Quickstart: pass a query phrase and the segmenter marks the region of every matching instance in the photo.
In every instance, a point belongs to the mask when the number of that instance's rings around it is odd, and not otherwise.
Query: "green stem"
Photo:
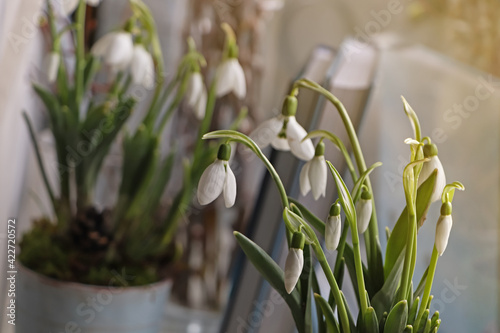
[[[413,250],[416,233],[416,216],[414,203],[407,199],[408,213],[409,218],[408,220],[409,226],[407,234],[403,271],[401,279],[401,283],[399,291],[399,300],[407,299],[406,298],[408,294],[408,289],[412,277],[410,274]]]
[[[85,67],[85,55],[84,34],[84,30],[86,11],[86,4],[84,0],[80,0],[77,11],[76,16],[76,33],[77,35],[75,48],[76,50],[75,80],[75,99],[77,107],[79,107],[83,94],[84,73]]]
[[[336,107],[343,122],[351,144],[358,168],[359,174],[363,174],[366,170],[366,165],[358,138],[351,120],[344,106],[331,92],[314,82],[306,79],[301,79],[295,82],[292,89],[296,89],[299,87],[303,87],[318,92],[324,96]],[[372,217],[367,231],[368,235],[369,243],[366,249],[368,259],[369,267],[372,267],[377,264],[376,256],[378,251],[377,247],[379,243],[378,226],[374,199],[372,197]],[[368,176],[366,179],[366,184],[370,192],[373,193],[371,183]]]
[[[354,258],[356,275],[361,311],[362,317],[366,312],[368,306],[365,294],[366,289],[365,284],[363,271],[362,264],[361,253],[359,243],[359,238],[356,223],[352,223],[351,230],[351,234],[353,249]]]
[[[435,246],[434,246],[428,271],[426,280],[426,284],[421,304],[419,310],[418,314],[417,319],[414,323],[419,323],[422,316],[426,309],[430,296],[431,290],[436,269],[438,259],[439,255]]]
[[[322,249],[318,241],[310,245],[312,245],[315,253],[327,279],[330,285],[332,293],[335,299],[338,309],[339,316],[342,324],[343,331],[346,333],[350,333],[350,326],[345,303],[343,301],[338,285],[330,267]]]

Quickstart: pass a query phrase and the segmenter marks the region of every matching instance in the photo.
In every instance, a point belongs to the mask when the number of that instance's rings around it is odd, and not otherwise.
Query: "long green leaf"
[[[284,281],[284,273],[282,270],[264,250],[244,235],[238,232],[233,232],[238,243],[248,258],[260,273],[269,283],[283,298],[289,307],[291,311],[297,327],[304,327],[304,319],[301,307],[301,301],[299,292],[295,289],[289,294],[286,291]]]
[[[397,261],[392,270],[386,279],[382,287],[374,296],[371,301],[371,303],[376,312],[377,316],[381,317],[384,312],[388,312],[394,301],[398,287],[398,283],[403,269],[404,251],[402,251]]]
[[[391,233],[387,243],[384,270],[384,276],[387,277],[392,270],[396,262],[406,243],[406,237],[408,230],[408,216],[407,207],[405,207]],[[427,211],[430,205],[430,201],[434,187],[437,173],[435,170],[429,177],[418,189],[416,202],[417,222],[424,218]]]
[[[336,321],[334,313],[328,302],[324,299],[317,293],[314,294],[316,304],[318,304],[325,318],[326,323],[328,331],[328,333],[340,333],[340,332],[337,321]]]

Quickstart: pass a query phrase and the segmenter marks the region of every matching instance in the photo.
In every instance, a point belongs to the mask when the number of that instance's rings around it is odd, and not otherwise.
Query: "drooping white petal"
[[[285,288],[288,294],[292,292],[296,285],[302,271],[304,262],[303,255],[303,250],[300,249],[290,248],[287,258],[286,257],[284,276]]]
[[[311,163],[311,161],[310,161],[306,163],[305,163],[301,171],[299,180],[300,186],[300,188],[302,196],[306,196],[309,191],[311,190],[311,186],[309,178],[309,171]]]
[[[283,126],[283,117],[274,117],[263,122],[258,126],[254,129],[250,135],[250,137],[261,149],[265,148],[277,137]]]
[[[198,200],[201,205],[206,205],[210,203],[216,199],[220,195],[223,190],[226,179],[226,171],[224,165],[224,161],[217,160],[209,166],[203,173],[198,184],[197,195]]]
[[[99,57],[104,57],[106,54],[115,34],[115,32],[110,32],[101,37],[97,42],[93,44],[90,51],[94,56]]]
[[[327,167],[325,159],[323,155],[319,156],[315,156],[310,162],[310,166],[308,171],[308,175],[311,186],[312,193],[315,200],[318,200],[320,196],[325,196],[326,192],[327,176]]]
[[[71,15],[76,9],[78,7],[79,1],[80,0],[61,0],[60,3],[64,12],[67,16]],[[59,1],[55,1],[56,3]]]
[[[234,61],[232,63],[232,64],[234,79],[233,83],[234,81],[233,91],[236,96],[240,99],[241,99],[245,98],[246,94],[246,81],[244,71],[242,67],[236,58],[230,60]]]
[[[133,54],[130,66],[131,73],[134,84],[139,84],[143,86],[148,89],[151,89],[154,85],[154,62],[152,57],[150,53],[141,45],[135,45],[133,49]]]
[[[115,32],[109,45],[105,57],[105,63],[111,67],[114,71],[125,70],[129,66],[134,54],[134,47],[131,33],[121,31],[123,32]]]
[[[341,219],[340,214],[336,216],[329,216],[326,222],[325,227],[325,245],[327,249],[331,251],[335,250],[338,246],[341,234]]]
[[[290,149],[290,147],[287,139],[286,138],[282,138],[277,135],[271,142],[271,145],[274,149],[282,151],[289,151]]]
[[[427,180],[434,170],[437,169],[436,180],[434,190],[431,197],[431,202],[434,202],[440,199],[444,188],[446,185],[446,178],[445,174],[444,169],[437,155],[431,157],[430,161],[424,163],[418,179],[418,187],[426,180]]]
[[[44,70],[48,80],[51,83],[55,82],[58,72],[60,61],[60,57],[59,53],[55,52],[51,52],[46,55],[46,56],[44,60]]]
[[[203,79],[200,73],[199,72],[195,72],[190,75],[190,76],[188,80],[188,83],[186,91],[186,102],[190,107],[194,107],[198,101],[203,90],[204,85],[203,83]]]
[[[356,208],[357,226],[358,232],[362,234],[363,233],[367,230],[371,218],[372,212],[372,202],[371,200],[359,199],[359,200],[356,204]]]
[[[205,87],[203,85],[202,90],[202,91],[194,107],[195,115],[199,120],[202,120],[205,116],[207,100],[207,92]]]
[[[230,208],[234,205],[236,196],[237,190],[236,180],[234,174],[231,169],[228,163],[226,161],[226,173],[224,187],[223,192],[225,204],[226,208]]]
[[[227,94],[232,91],[234,84],[235,77],[233,72],[233,66],[230,58],[221,63],[217,69],[216,76],[217,83],[216,90],[216,96],[221,97]]]
[[[86,3],[90,6],[95,7],[99,5],[101,1],[102,0],[86,0]]]
[[[294,155],[298,158],[307,161],[311,160],[314,156],[315,150],[312,140],[308,139],[302,142],[302,140],[307,134],[306,130],[297,122],[295,116],[290,116],[288,121],[286,133],[288,142],[291,150]]]
[[[452,226],[452,219],[451,215],[441,215],[436,225],[435,245],[438,252],[440,256],[443,254],[447,246],[450,233]]]

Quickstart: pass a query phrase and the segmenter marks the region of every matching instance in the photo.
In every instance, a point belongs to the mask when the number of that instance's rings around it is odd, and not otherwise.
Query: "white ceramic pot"
[[[125,281],[130,278],[117,272],[110,279],[109,286],[96,286],[59,281],[44,276],[18,265],[16,305],[16,333],[154,333],[159,333],[163,323],[166,304],[171,288],[171,280],[140,287],[123,287]]]

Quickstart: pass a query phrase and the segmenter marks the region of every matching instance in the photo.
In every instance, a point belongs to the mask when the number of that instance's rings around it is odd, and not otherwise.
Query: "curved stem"
[[[358,138],[351,120],[344,106],[331,92],[314,82],[306,79],[300,79],[293,84],[292,91],[300,87],[306,88],[318,92],[324,96],[336,107],[343,122],[347,133],[349,137],[353,152],[358,168],[359,174],[362,174],[367,169],[366,166]],[[376,212],[374,199],[372,199],[372,215],[368,230],[368,234],[369,244],[367,244],[367,255],[369,263],[369,266],[376,265],[376,257],[377,247],[379,243],[378,228]],[[366,184],[371,192],[373,193],[371,183],[368,177],[366,179]]]
[[[409,227],[407,233],[406,245],[406,249],[404,261],[403,272],[401,278],[401,283],[399,291],[399,295],[398,299],[401,300],[406,299],[408,293],[408,289],[412,276],[410,275],[413,249],[416,233],[416,218],[415,207],[413,202],[407,202],[409,220],[408,218]]]
[[[417,317],[415,323],[419,323],[422,316],[425,311],[427,306],[427,302],[429,301],[431,290],[436,269],[438,259],[439,255],[435,246],[434,246],[431,258],[431,261],[429,265],[429,269],[427,274],[426,283],[422,300]]]
[[[314,242],[312,245],[317,258],[323,270],[329,284],[330,284],[331,290],[336,302],[338,309],[338,311],[343,330],[345,333],[349,333],[350,331],[349,321],[347,313],[346,306],[341,295],[339,287],[334,276],[322,249],[318,242]]]

